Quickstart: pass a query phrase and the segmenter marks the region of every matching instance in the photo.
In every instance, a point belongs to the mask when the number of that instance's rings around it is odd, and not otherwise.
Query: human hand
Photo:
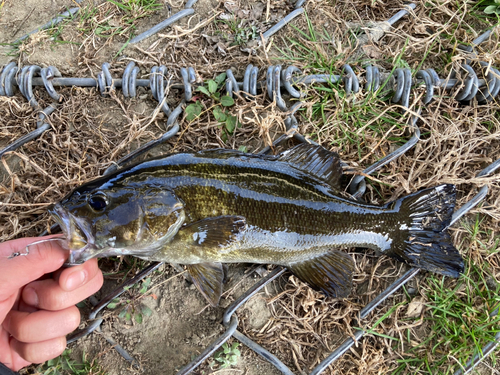
[[[76,329],[80,322],[80,313],[75,304],[95,293],[101,288],[103,281],[102,273],[98,268],[96,258],[77,266],[63,269],[60,268],[68,257],[68,252],[61,247],[58,241],[49,241],[29,247],[29,255],[7,259],[14,252],[24,253],[26,245],[51,237],[41,237],[39,238],[26,238],[0,243],[0,362],[15,371],[32,363],[40,363],[56,357],[62,353],[66,346],[65,335]]]

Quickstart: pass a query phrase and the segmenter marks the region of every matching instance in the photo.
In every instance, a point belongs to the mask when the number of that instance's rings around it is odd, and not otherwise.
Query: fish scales
[[[443,185],[421,191],[382,206],[371,205],[340,197],[339,189],[342,172],[339,156],[318,146],[300,145],[277,156],[252,155],[230,150],[212,150],[195,153],[180,153],[144,162],[83,185],[68,196],[51,211],[68,237],[73,261],[112,255],[134,255],[145,259],[185,264],[199,289],[213,305],[217,302],[221,291],[221,263],[244,262],[277,264],[285,266],[306,282],[330,295],[343,297],[350,287],[354,266],[350,257],[340,250],[349,247],[362,247],[374,249],[412,265],[451,276],[457,276],[463,268],[463,261],[445,229],[453,211],[455,200],[454,185]]]
[[[268,246],[262,245],[244,248],[243,243],[232,251],[207,253],[209,249],[204,249],[206,260],[226,262],[257,262],[264,263],[281,261],[283,265],[318,253],[320,247],[324,248],[320,253],[328,250],[324,247],[341,246],[369,247],[382,251],[386,248],[374,243],[380,236],[389,238],[391,229],[383,230],[381,224],[386,228],[396,228],[400,222],[400,218],[395,211],[375,206],[354,204],[347,200],[340,199],[328,191],[332,189],[324,183],[313,186],[301,184],[302,180],[289,174],[269,171],[265,163],[254,163],[250,166],[241,164],[239,160],[225,160],[215,159],[215,163],[200,158],[196,163],[188,164],[192,168],[180,169],[178,164],[164,164],[162,160],[154,166],[145,166],[143,172],[131,171],[131,177],[124,176],[124,180],[127,185],[139,187],[143,181],[170,189],[184,202],[188,224],[209,217],[215,217],[227,215],[240,215],[245,217],[247,223],[254,230],[244,238],[258,234],[279,232],[280,241],[268,241]],[[302,240],[299,251],[291,251],[290,243]],[[344,234],[356,234],[357,240],[346,241]],[[275,257],[267,251],[278,251]],[[246,243],[251,244],[257,242],[246,239]],[[312,255],[306,251],[314,247]],[[306,235],[298,240],[297,235]],[[157,260],[162,259],[159,253]]]

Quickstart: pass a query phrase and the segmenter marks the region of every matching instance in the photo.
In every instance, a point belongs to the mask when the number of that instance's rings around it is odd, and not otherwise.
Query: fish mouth
[[[70,253],[66,265],[72,266],[81,264],[94,256],[95,244],[95,236],[93,235],[90,223],[73,215],[60,204],[56,203],[49,211],[53,218],[60,226],[66,240],[63,245]]]

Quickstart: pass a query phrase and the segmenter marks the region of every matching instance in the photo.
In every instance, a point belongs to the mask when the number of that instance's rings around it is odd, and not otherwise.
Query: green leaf
[[[186,119],[189,121],[191,121],[198,117],[201,113],[202,112],[202,108],[198,101],[197,103],[193,103],[187,106],[185,110],[186,115]]]
[[[199,91],[208,96],[210,96],[210,92],[208,90],[205,86],[199,86],[197,89],[197,91]]]
[[[142,309],[141,309],[143,314],[148,317],[150,317],[153,313],[153,312],[148,306],[142,305]]]
[[[128,311],[125,315],[125,319],[128,321],[132,320],[131,319],[131,315]]]
[[[242,145],[242,147],[241,145],[238,149],[238,151],[245,152],[245,153],[248,152],[247,149],[247,147]]]
[[[113,309],[117,307],[120,303],[120,300],[117,298],[113,299],[107,306],[109,309]]]
[[[134,317],[135,317],[136,322],[140,324],[143,322],[143,317],[141,313],[136,313]]]
[[[234,105],[234,99],[231,97],[227,95],[223,95],[221,99],[221,104],[226,107],[228,107]]]
[[[226,79],[226,73],[222,73],[220,74],[215,78],[215,82],[216,82],[218,86],[221,86],[224,82]]]
[[[229,134],[233,134],[234,130],[236,127],[237,121],[237,117],[229,114],[227,115],[226,124],[226,128]]]
[[[491,6],[487,6],[484,10],[484,13],[488,14],[499,13],[500,13],[500,7],[496,5],[489,5]]]
[[[113,0],[108,0],[112,3],[118,7],[123,10],[128,10],[130,9],[125,6],[125,5]]]
[[[75,305],[79,308],[84,308],[86,305],[85,301],[82,301],[77,304]]]
[[[124,318],[127,313],[127,309],[123,309],[118,316],[120,318]]]
[[[215,107],[213,111],[213,114],[216,120],[222,122],[226,121],[227,116],[225,112],[219,107]]]
[[[215,93],[217,91],[218,87],[217,83],[213,80],[209,80],[207,83],[208,85],[208,89],[210,93]]]

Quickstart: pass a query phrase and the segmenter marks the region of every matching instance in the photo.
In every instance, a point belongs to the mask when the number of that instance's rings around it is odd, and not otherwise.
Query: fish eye
[[[100,211],[104,210],[108,203],[105,196],[101,194],[91,196],[88,200],[88,203],[92,209],[96,211]]]

